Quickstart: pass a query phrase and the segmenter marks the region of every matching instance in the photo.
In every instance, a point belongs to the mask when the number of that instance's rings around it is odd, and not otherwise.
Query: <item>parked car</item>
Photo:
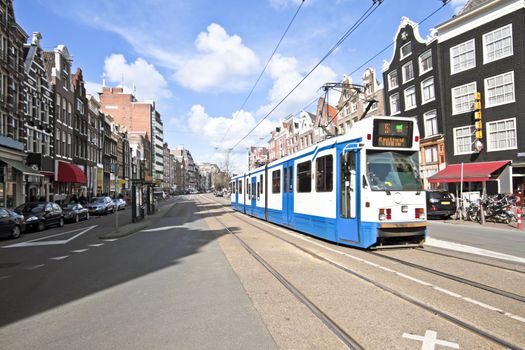
[[[24,216],[13,211],[5,208],[0,208],[0,237],[9,237],[14,239],[19,238],[21,234],[25,229],[25,223]]]
[[[62,206],[65,221],[74,222],[78,222],[83,219],[88,220],[89,218],[89,213],[88,209],[77,203],[78,204],[70,204]]]
[[[115,205],[112,199],[111,198],[106,196],[107,197],[95,197],[92,201],[87,207],[89,211],[89,214],[93,215],[96,214],[103,214],[114,213],[116,209],[115,210]]]
[[[456,205],[455,200],[453,196],[450,192],[442,190],[426,190],[427,214],[428,218],[434,217],[434,218],[438,217],[444,219],[448,219],[455,213],[456,209]]]
[[[216,197],[223,197],[223,192],[221,191],[216,191],[215,194]]]
[[[35,229],[38,231],[42,231],[47,227],[55,225],[59,227],[64,227],[64,219],[62,210],[60,206],[53,202],[29,202],[16,207],[15,212],[24,216],[27,229]]]
[[[125,210],[126,208],[127,203],[124,199],[120,198],[116,199],[114,199],[114,203],[117,210]]]

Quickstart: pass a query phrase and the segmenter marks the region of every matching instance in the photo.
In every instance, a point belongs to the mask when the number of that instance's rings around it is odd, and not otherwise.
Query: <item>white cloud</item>
[[[153,100],[157,102],[168,99],[173,96],[168,87],[167,82],[154,66],[142,58],[138,58],[133,62],[127,62],[125,57],[121,54],[113,54],[104,60],[104,77],[108,83],[113,83],[122,84],[129,92],[135,87],[135,96],[140,100]]]
[[[307,68],[303,73],[299,69],[299,63],[295,57],[286,57],[276,54],[269,65],[268,70],[270,76],[274,82],[268,96],[268,103],[257,110],[258,115],[266,114],[286,96],[311,68]],[[312,73],[272,114],[281,117],[298,112],[313,100],[315,97],[320,95],[319,89],[324,83],[336,81],[337,75],[329,66],[319,65]]]
[[[98,101],[98,93],[102,91],[102,84],[88,81],[86,81],[85,84],[85,86],[87,94],[94,96]]]
[[[289,6],[297,6],[304,0],[270,0],[270,2],[271,6],[278,9],[283,8],[285,8]],[[309,4],[312,0],[308,1],[304,4]]]
[[[256,125],[256,121],[252,113],[245,111],[237,111],[230,117],[225,117],[221,116],[215,117],[209,116],[202,105],[193,105],[190,111],[187,115],[187,122],[190,126],[191,131],[195,134],[200,136],[207,141],[210,146],[227,149],[232,147]],[[272,128],[271,122],[265,121],[254,130],[255,131],[236,147],[236,151],[244,149],[259,142],[259,138],[269,139],[269,132]]]
[[[454,9],[454,13],[456,14],[460,13],[459,12],[465,5],[468,1],[469,0],[451,0],[450,5],[451,3],[452,8]]]
[[[194,43],[198,53],[192,57],[188,57],[181,63],[177,65],[174,77],[182,86],[198,91],[204,91],[210,89],[238,91],[246,87],[248,82],[242,79],[255,73],[259,67],[259,59],[252,50],[244,45],[241,38],[236,35],[229,35],[224,28],[214,22],[207,27],[207,32],[201,32]]]

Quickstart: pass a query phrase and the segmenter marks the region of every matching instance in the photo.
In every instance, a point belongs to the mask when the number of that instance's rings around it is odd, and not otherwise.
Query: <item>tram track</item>
[[[410,262],[386,255],[376,252],[365,252],[368,254],[392,261],[399,264],[410,267],[415,269],[433,274],[444,278],[458,282],[480,289],[490,292],[497,295],[521,302],[525,302],[525,296],[524,296],[507,291],[470,280],[457,276],[444,272],[440,271],[421,265]]]
[[[327,315],[314,303],[307,297],[287,279],[262,257],[240,237],[221,220],[216,216],[214,216],[215,220],[229,233],[238,240],[242,247],[257,261],[291,293],[295,298],[309,309],[315,317],[319,319],[347,348],[354,350],[360,350],[365,348],[349,335],[346,331]],[[217,203],[222,205],[222,203],[216,202]]]
[[[462,257],[456,255],[448,254],[441,252],[427,249],[429,248],[424,248],[418,247],[420,248],[414,248],[415,250],[426,253],[442,256],[452,258],[459,260],[466,261],[479,264],[482,265],[497,268],[503,270],[514,272],[520,274],[525,274],[525,271],[524,271],[514,268],[503,266],[496,264],[481,261],[473,259]]]
[[[511,343],[468,322],[460,319],[446,312],[433,307],[405,293],[393,289],[382,283],[373,280],[347,267],[321,256],[313,251],[281,237],[271,231],[253,223],[237,214],[236,218],[246,224],[272,236],[273,237],[286,243],[292,246],[316,259],[326,263],[338,269],[372,285],[384,291],[402,299],[411,304],[421,308],[475,334],[491,341],[501,346],[511,349],[522,349],[521,347]],[[220,205],[223,212],[228,212],[225,205],[216,200],[209,198],[212,202]],[[231,232],[226,225],[216,218],[226,230],[233,234],[237,239],[242,240],[241,238]],[[233,214],[235,212],[229,212]]]

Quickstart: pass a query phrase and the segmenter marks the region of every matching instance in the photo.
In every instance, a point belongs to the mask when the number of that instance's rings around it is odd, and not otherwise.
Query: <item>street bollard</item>
[[[517,208],[517,228],[518,230],[522,230],[523,228],[521,217],[522,217],[522,212],[521,208]]]

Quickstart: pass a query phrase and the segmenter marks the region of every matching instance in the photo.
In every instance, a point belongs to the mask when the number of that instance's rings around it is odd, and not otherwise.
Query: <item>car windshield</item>
[[[95,198],[92,203],[97,204],[104,204],[105,202],[104,198]]]
[[[423,188],[419,174],[418,152],[370,151],[367,154],[367,172],[372,191],[380,191],[384,190],[393,191],[419,191]]]
[[[23,204],[16,208],[17,213],[18,212],[25,213],[39,213],[44,211],[45,209],[46,204],[44,203],[25,203],[27,204]]]
[[[440,199],[449,200],[453,200],[453,199],[450,193],[446,192],[428,192],[428,194],[429,198],[433,199],[442,200]]]
[[[67,210],[71,210],[75,209],[78,204],[69,204],[67,205],[63,205],[62,208]]]

